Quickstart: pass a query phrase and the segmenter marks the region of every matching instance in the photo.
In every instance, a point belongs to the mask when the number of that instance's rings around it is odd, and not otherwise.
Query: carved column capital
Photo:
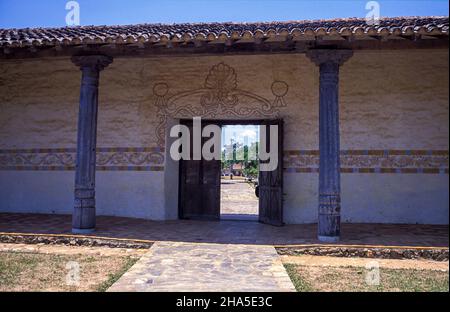
[[[105,55],[84,55],[80,56],[73,56],[71,59],[74,64],[82,69],[84,68],[88,68],[93,70],[100,71],[107,67],[107,66],[113,62],[113,58]]]
[[[345,62],[353,55],[353,51],[351,50],[324,49],[315,49],[306,51],[306,56],[313,62],[318,66],[325,64],[335,64],[339,66]]]

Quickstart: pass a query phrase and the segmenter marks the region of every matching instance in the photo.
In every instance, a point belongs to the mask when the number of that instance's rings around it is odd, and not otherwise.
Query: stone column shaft
[[[83,56],[73,57],[72,61],[81,68],[82,74],[80,93],[76,162],[74,204],[72,223],[72,233],[89,233],[94,231],[96,223],[95,200],[95,187],[96,153],[97,122],[98,102],[98,91],[100,71],[113,61],[111,58],[99,55],[93,55],[89,56]]]
[[[340,237],[340,213],[341,209],[340,188],[340,145],[339,122],[339,68],[353,53],[347,50],[310,50],[307,55],[320,67],[319,108],[319,147],[320,153],[319,176],[319,198],[318,221],[318,239],[325,242],[337,242]]]

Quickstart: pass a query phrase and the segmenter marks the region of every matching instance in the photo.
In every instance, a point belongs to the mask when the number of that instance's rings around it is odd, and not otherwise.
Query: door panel
[[[220,184],[221,160],[203,160],[182,160],[180,162],[180,195],[179,199],[180,207],[180,218],[189,219],[220,219]],[[192,121],[183,123],[190,128],[192,134]],[[205,141],[210,138],[202,138],[202,146]],[[202,123],[202,127],[208,126],[208,123]],[[192,159],[192,147],[191,149],[191,159]],[[191,148],[192,146],[192,136],[191,137]]]
[[[189,160],[191,161],[183,161],[182,166],[181,164],[182,170],[180,188],[182,199],[180,202],[181,207],[181,211],[183,211],[183,217],[187,217],[194,216],[201,214],[201,188],[200,179],[201,165],[201,161]]]
[[[202,160],[203,177],[202,192],[202,213],[205,217],[209,218],[216,219],[220,218],[220,176],[221,164],[220,160]]]
[[[277,142],[270,142],[270,125],[278,125],[278,165],[276,169],[272,171],[259,171],[259,221],[263,223],[279,226],[283,225],[283,120],[272,120],[264,122],[264,126],[266,126],[266,132],[267,148],[269,149],[273,144],[277,144]],[[260,161],[260,163],[269,162],[270,161]]]

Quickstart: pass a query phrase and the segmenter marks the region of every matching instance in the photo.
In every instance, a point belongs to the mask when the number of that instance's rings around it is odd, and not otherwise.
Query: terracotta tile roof
[[[278,38],[278,39],[311,40],[319,36],[339,36],[343,37],[358,36],[412,36],[416,35],[435,36],[448,36],[449,28],[449,17],[397,17],[381,19],[379,25],[369,26],[364,19],[343,19],[308,21],[275,22],[261,23],[230,23],[176,24],[169,25],[159,24],[144,24],[124,26],[89,26],[54,28],[0,29],[0,46],[6,47],[72,45],[114,43],[118,44],[137,43],[156,43],[202,41],[221,42],[231,39],[248,40]]]

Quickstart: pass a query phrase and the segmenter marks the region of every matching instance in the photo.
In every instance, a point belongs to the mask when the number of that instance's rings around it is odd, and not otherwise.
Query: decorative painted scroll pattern
[[[213,118],[241,118],[245,119],[258,118],[270,118],[277,117],[279,113],[279,108],[287,105],[284,98],[289,89],[287,83],[283,81],[274,81],[271,86],[271,91],[274,97],[273,99],[267,99],[251,92],[239,89],[238,87],[237,76],[235,69],[222,62],[211,68],[205,79],[203,87],[198,89],[189,90],[169,95],[170,88],[167,83],[156,83],[153,88],[153,93],[155,97],[155,105],[158,110],[158,125],[156,131],[157,142],[158,146],[164,146],[166,125],[168,117],[177,118],[189,118],[196,117]],[[193,101],[187,101],[188,98]]]
[[[76,149],[72,148],[58,148],[54,149],[28,149],[0,150],[0,170],[74,170],[76,162]],[[137,171],[162,171],[164,162],[163,150],[159,148],[97,148],[97,170],[110,171],[118,170]]]
[[[449,155],[448,151],[436,150],[344,150],[340,152],[341,168],[341,173],[421,173],[448,174],[449,162]],[[319,150],[301,150],[299,151],[285,151],[284,156],[284,169],[288,172],[303,172],[307,173],[311,172],[316,173],[319,171]]]
[[[449,152],[440,150],[342,150],[341,155],[341,173],[414,173],[449,174]],[[75,170],[76,150],[72,148],[56,148],[54,149],[22,149],[0,150],[0,170]],[[97,170],[102,171],[164,171],[164,149],[155,147],[151,148],[97,148]],[[311,173],[317,173],[319,169],[319,150],[291,150],[284,152],[284,169],[288,172]]]

